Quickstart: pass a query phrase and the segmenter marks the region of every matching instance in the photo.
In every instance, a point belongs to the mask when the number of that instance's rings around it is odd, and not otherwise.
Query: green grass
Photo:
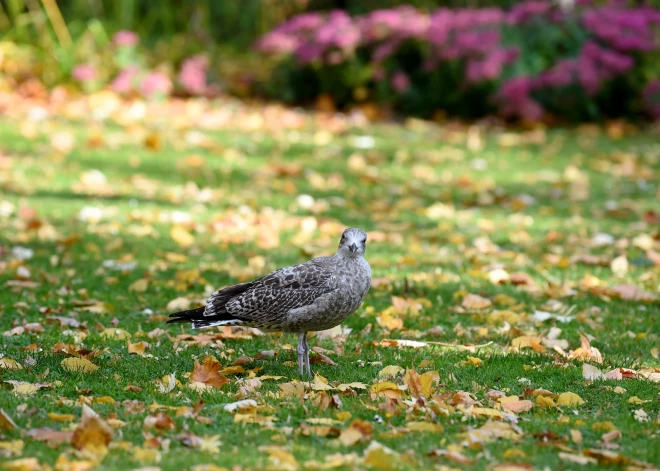
[[[259,445],[284,447],[301,464],[334,454],[363,453],[371,439],[346,447],[333,438],[303,433],[309,418],[334,418],[340,410],[352,416],[335,426],[342,431],[356,418],[373,424],[372,438],[401,454],[395,469],[426,469],[444,465],[479,470],[496,463],[515,463],[540,469],[576,469],[579,465],[561,460],[558,453],[602,448],[603,422],[611,421],[621,434],[612,453],[658,465],[659,383],[641,379],[585,381],[581,363],[548,348],[542,353],[512,350],[511,341],[520,336],[546,337],[554,326],[568,343],[566,353],[579,347],[582,332],[603,355],[603,364],[589,363],[606,372],[614,368],[658,368],[659,303],[618,299],[609,288],[633,283],[658,298],[660,270],[632,240],[643,234],[656,238],[660,165],[659,137],[646,130],[612,140],[604,131],[554,130],[539,134],[494,130],[481,133],[482,146],[468,145],[464,128],[381,125],[330,133],[327,124],[299,129],[242,127],[247,115],[238,110],[227,128],[210,132],[189,121],[182,129],[172,124],[178,116],[162,114],[128,128],[111,121],[94,124],[55,117],[36,123],[36,135],[26,135],[27,118],[0,121],[0,333],[29,322],[42,324],[43,332],[3,336],[0,356],[23,363],[29,355],[37,364],[25,370],[0,369],[0,405],[21,430],[0,430],[0,441],[23,440],[25,447],[19,455],[1,457],[6,462],[31,456],[52,467],[60,454],[79,461],[70,443],[51,447],[20,432],[42,427],[74,430],[84,401],[105,418],[124,421],[99,469],[118,470],[154,465],[170,471],[211,463],[231,469],[279,469]],[[210,346],[176,337],[192,331],[163,324],[168,302],[181,296],[198,303],[211,289],[334,250],[342,225],[363,227],[371,233],[367,254],[376,278],[390,280],[371,290],[363,306],[343,324],[352,330],[344,338],[311,338],[309,343],[331,350],[337,366],[314,364],[312,368],[334,386],[359,381],[370,387],[386,365],[439,373],[433,396],[414,407],[357,389],[353,394],[330,390],[341,399],[341,409],[318,407],[322,393],[308,387],[304,401],[282,394],[278,384],[298,381],[293,336],[271,334],[249,338],[225,338]],[[460,450],[473,464],[458,464],[431,451],[464,446],[465,433],[488,421],[456,410],[444,416],[436,405],[451,401],[454,392],[467,391],[485,407],[498,407],[486,394],[491,388],[522,397],[528,388],[577,393],[586,403],[575,407],[534,408],[518,415],[519,438],[494,440]],[[257,400],[259,415],[276,417],[273,427],[238,423],[222,406],[237,400],[246,374],[232,375],[223,389],[200,393],[187,387],[195,360],[213,353],[225,367],[243,354],[250,356],[273,349],[276,356],[245,365],[259,376],[278,376],[243,397]],[[175,429],[143,431],[148,405],[192,406],[203,400],[202,421],[168,412]],[[90,374],[67,371],[60,363],[67,355],[51,351],[57,342],[103,351],[92,361],[101,368]],[[421,300],[426,306],[417,314],[394,313],[405,329],[390,332],[376,320],[392,303],[392,296]],[[497,267],[530,275],[540,288],[539,293],[489,282],[488,271]],[[102,337],[103,329],[116,326],[151,344],[147,358],[128,354],[126,341]],[[462,313],[461,298],[467,292],[490,298],[507,294],[515,304]],[[416,349],[375,345],[381,340],[394,338],[462,345],[487,345],[472,353],[438,344]],[[568,323],[535,321],[530,315],[556,301],[575,318]],[[218,453],[185,447],[178,437],[185,432],[220,439]],[[184,225],[195,241],[183,248],[170,236],[174,211],[190,215]],[[30,396],[15,394],[7,380],[52,384]],[[403,427],[413,420],[441,424],[445,432],[408,433]],[[154,381],[173,372],[182,384],[169,393],[160,393]],[[68,153],[57,152],[53,135],[71,133],[77,143]],[[624,253],[630,268],[620,279],[612,273],[608,261]],[[309,241],[297,239],[303,219],[313,217],[319,226]],[[135,268],[124,273],[103,266],[106,260],[135,261]],[[570,258],[578,254],[595,254],[607,261],[601,266],[587,265]],[[20,263],[10,252],[17,246],[31,248],[35,256]],[[586,290],[580,284],[587,274],[602,280],[602,290]],[[15,286],[19,264],[28,269],[32,286]],[[494,321],[493,311],[509,309],[519,316],[513,322]],[[82,220],[78,215],[89,206],[103,211],[100,221]],[[162,145],[155,151],[143,146],[145,135],[156,131]],[[79,327],[64,327],[47,319],[54,315],[78,319]],[[595,248],[591,242],[596,233],[611,234],[616,242]],[[147,454],[149,433],[171,443]],[[102,171],[107,184],[81,182],[90,170]],[[105,303],[100,313],[80,309],[83,299]],[[374,136],[374,149],[355,147],[357,136]],[[317,209],[300,208],[299,195],[313,195]],[[53,422],[48,413],[74,414],[75,422]],[[208,139],[202,144],[188,140],[188,130],[202,131]],[[448,213],[438,219],[426,208],[446,204]],[[135,281],[149,279],[144,293],[128,289]],[[583,433],[581,445],[570,441],[571,429]],[[633,413],[642,408],[650,419],[640,423]],[[517,205],[522,195],[534,197],[531,206]],[[104,141],[97,147],[87,143],[96,132]],[[480,251],[486,238],[500,249]],[[270,249],[259,242],[279,236]],[[633,395],[649,403],[629,404]],[[484,360],[476,368],[467,356]],[[140,392],[125,390],[129,384],[143,388]],[[140,401],[130,412],[125,401]],[[208,188],[207,196],[199,197],[197,188]],[[94,402],[107,395],[115,402]],[[166,331],[147,337],[157,327]],[[402,374],[391,381],[403,384]]]

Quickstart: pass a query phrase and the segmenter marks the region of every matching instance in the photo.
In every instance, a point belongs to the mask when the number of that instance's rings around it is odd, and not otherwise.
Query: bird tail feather
[[[214,315],[204,315],[206,308],[203,307],[173,313],[168,316],[171,318],[167,323],[191,323],[194,329],[227,325],[240,325],[242,321],[225,312]]]

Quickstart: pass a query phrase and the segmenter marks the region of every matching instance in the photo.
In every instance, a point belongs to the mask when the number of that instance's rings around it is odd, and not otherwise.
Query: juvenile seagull
[[[255,327],[265,331],[296,332],[299,338],[297,349],[299,374],[303,375],[303,364],[307,374],[311,376],[307,332],[325,330],[340,324],[361,305],[370,287],[371,269],[364,257],[367,235],[362,229],[350,228],[343,232],[336,255],[315,258],[303,264],[282,268],[251,282],[242,283],[224,288],[212,293],[204,307],[170,314],[168,323],[192,323],[193,329],[218,326],[244,326]]]

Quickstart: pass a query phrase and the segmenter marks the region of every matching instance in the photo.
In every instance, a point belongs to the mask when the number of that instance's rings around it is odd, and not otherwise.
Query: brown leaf
[[[52,444],[58,444],[66,442],[70,442],[74,432],[62,431],[50,428],[38,428],[36,429],[32,429],[25,432],[33,439],[39,441],[44,441],[48,442]]]
[[[488,299],[474,294],[468,293],[463,299],[461,306],[468,310],[480,310],[488,308],[492,306],[492,302]]]
[[[314,356],[310,358],[310,362],[316,364],[323,364],[327,365],[336,366],[336,363],[330,358],[326,355],[322,353],[318,352],[317,351],[315,355]]]
[[[574,351],[570,352],[568,356],[569,359],[577,359],[583,361],[593,361],[599,363],[603,363],[603,358],[600,352],[597,348],[591,346],[589,341],[585,335],[580,334],[581,346]]]
[[[220,388],[230,380],[225,377],[220,375],[221,365],[219,361],[214,356],[207,356],[203,359],[201,364],[195,361],[195,365],[190,377],[191,381],[200,383],[217,388]]]
[[[174,422],[168,415],[161,411],[156,414],[147,416],[144,420],[143,425],[144,430],[150,430],[155,428],[158,431],[163,431],[174,430],[176,427]]]
[[[422,385],[420,379],[420,375],[413,369],[408,369],[404,377],[404,384],[408,386],[408,389],[412,397],[419,398],[422,394]]]
[[[146,342],[142,341],[134,343],[131,343],[129,340],[128,345],[128,353],[131,354],[135,354],[140,356],[144,356],[145,354],[146,348],[150,345]]]
[[[531,410],[534,404],[531,400],[518,400],[514,401],[502,402],[502,407],[507,410],[516,413],[525,412]]]
[[[372,435],[372,425],[369,423],[356,418],[346,429],[342,430],[339,437],[339,441],[346,446],[351,446],[360,441],[370,440]]]
[[[80,424],[74,431],[71,440],[72,445],[88,457],[99,460],[103,458],[107,453],[109,444],[112,440],[113,433],[111,428],[99,415],[83,403],[83,410]]]

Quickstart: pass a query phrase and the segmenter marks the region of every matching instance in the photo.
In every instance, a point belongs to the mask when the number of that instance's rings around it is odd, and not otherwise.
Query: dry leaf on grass
[[[223,376],[221,376],[220,371],[222,367],[219,361],[214,356],[207,356],[203,359],[201,365],[196,359],[193,371],[190,376],[190,381],[197,383],[201,383],[207,386],[219,388],[228,383],[229,379]]]
[[[65,370],[73,372],[79,372],[88,374],[94,372],[100,368],[87,359],[81,358],[70,357],[65,359],[61,361],[61,365]]]
[[[74,431],[71,440],[72,445],[90,459],[101,460],[107,454],[109,445],[112,440],[113,434],[111,427],[98,414],[85,404],[83,404],[81,422]]]
[[[572,407],[578,406],[584,404],[585,402],[580,396],[574,393],[570,392],[566,392],[560,394],[557,400],[557,404],[565,406]]]

